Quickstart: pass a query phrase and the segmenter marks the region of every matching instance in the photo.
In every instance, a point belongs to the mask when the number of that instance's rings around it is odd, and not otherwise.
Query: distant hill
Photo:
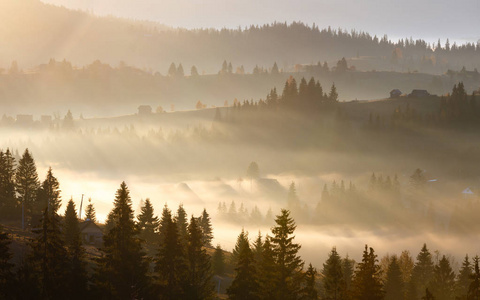
[[[250,71],[257,65],[270,68],[276,60],[281,69],[293,70],[295,65],[316,63],[320,61],[335,62],[342,57],[356,58],[356,67],[365,70],[381,70],[414,71],[433,73],[443,73],[450,69],[458,70],[465,66],[470,69],[480,67],[480,48],[472,44],[450,46],[431,50],[432,46],[421,40],[408,39],[392,42],[386,37],[376,37],[363,32],[347,32],[343,30],[321,29],[315,26],[310,27],[302,23],[280,23],[233,30],[225,29],[173,30],[159,24],[144,22],[136,22],[110,17],[96,17],[83,12],[71,10],[41,3],[37,0],[3,0],[0,15],[2,22],[0,30],[0,66],[7,68],[12,60],[17,60],[21,68],[28,68],[53,58],[59,60],[65,59],[80,67],[97,59],[116,67],[122,60],[128,64],[147,70],[158,71],[165,75],[171,62],[182,63],[188,75],[192,65],[196,65],[199,72],[215,73],[219,71],[223,61],[232,62],[234,71],[239,67],[244,66],[244,70]]]

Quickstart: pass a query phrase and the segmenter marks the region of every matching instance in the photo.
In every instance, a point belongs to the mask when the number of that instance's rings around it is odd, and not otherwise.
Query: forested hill
[[[216,73],[219,65],[224,59],[249,71],[257,65],[267,67],[272,66],[275,60],[281,69],[292,70],[298,64],[308,64],[326,61],[333,62],[343,57],[353,58],[355,67],[370,70],[417,70],[423,72],[444,73],[450,68],[458,70],[465,66],[469,69],[479,68],[480,49],[478,45],[468,44],[459,46],[442,41],[441,45],[429,45],[425,41],[408,39],[392,42],[386,37],[376,37],[363,32],[355,31],[348,32],[341,29],[321,29],[314,25],[310,26],[300,23],[279,23],[234,30],[225,29],[221,30],[203,29],[196,30],[170,29],[159,24],[144,22],[136,22],[108,17],[95,17],[86,13],[44,4],[37,0],[3,0],[0,12],[2,23],[0,30],[0,67],[6,68],[12,60],[17,60],[21,67],[27,67],[48,61],[51,57],[58,60],[67,59],[77,65],[84,65],[97,59],[116,66],[121,60],[135,66],[165,73],[171,61],[188,65],[196,64],[199,72]]]

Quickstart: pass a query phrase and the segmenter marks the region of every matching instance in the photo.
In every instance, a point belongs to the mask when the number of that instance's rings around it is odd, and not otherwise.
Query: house
[[[99,226],[89,219],[88,219],[81,223],[80,224],[80,230],[82,241],[85,244],[98,246],[102,244],[103,240],[103,231]]]
[[[407,96],[417,98],[427,97],[430,96],[430,95],[427,90],[419,90],[415,89]]]
[[[390,98],[397,98],[401,96],[402,94],[402,92],[398,89],[393,89],[390,93]]]
[[[138,108],[138,115],[148,115],[152,113],[152,107],[149,105],[140,105]]]

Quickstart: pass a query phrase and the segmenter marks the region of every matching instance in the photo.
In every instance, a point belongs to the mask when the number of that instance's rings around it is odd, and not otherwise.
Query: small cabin
[[[148,115],[152,113],[152,107],[149,105],[140,105],[138,108],[138,115]]]
[[[85,244],[98,246],[102,244],[103,240],[103,230],[96,224],[92,221],[88,219],[87,220],[81,223],[80,224],[80,229],[82,241]]]
[[[398,89],[393,89],[390,93],[390,98],[397,98],[401,96],[402,94],[402,92]]]
[[[427,90],[419,90],[415,89],[407,96],[417,98],[421,98],[430,96],[430,95]]]

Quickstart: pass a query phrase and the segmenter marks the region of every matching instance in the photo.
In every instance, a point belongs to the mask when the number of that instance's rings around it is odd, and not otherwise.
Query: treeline
[[[436,128],[476,128],[480,123],[480,110],[477,104],[478,97],[477,90],[468,95],[465,89],[463,82],[459,82],[453,86],[452,92],[444,96],[440,96],[439,101],[435,101],[433,106],[430,112],[420,112],[413,108],[407,103],[405,107],[399,106],[395,109],[390,118],[390,122],[386,122],[385,118],[378,115],[370,114],[368,122],[367,128],[372,129],[412,129],[418,126]],[[431,99],[419,99],[419,101],[426,101],[431,102]]]

